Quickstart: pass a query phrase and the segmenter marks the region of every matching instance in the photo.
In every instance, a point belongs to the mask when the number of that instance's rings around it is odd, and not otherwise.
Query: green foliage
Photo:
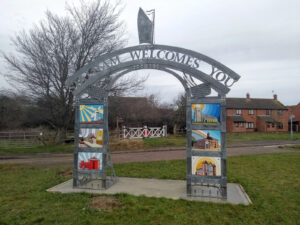
[[[239,183],[243,186],[253,202],[250,206],[224,204],[217,204],[201,202],[191,202],[183,200],[173,200],[162,198],[137,197],[125,194],[114,195],[123,204],[120,208],[111,212],[105,211],[99,212],[88,205],[94,195],[90,194],[70,194],[48,193],[45,190],[72,177],[63,177],[61,172],[67,169],[33,169],[15,168],[5,165],[0,165],[0,224],[104,224],[210,224],[299,224],[300,198],[299,188],[300,170],[300,154],[267,154],[236,157],[228,158],[228,181]],[[165,162],[156,162],[134,163],[115,165],[118,176],[149,177],[172,179],[183,179],[185,175],[185,161],[180,160]]]

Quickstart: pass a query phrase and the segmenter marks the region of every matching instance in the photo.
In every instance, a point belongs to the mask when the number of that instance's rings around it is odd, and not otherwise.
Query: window
[[[277,123],[277,128],[279,129],[283,129],[283,124],[281,123]]]
[[[253,109],[249,109],[249,115],[253,115],[254,114],[254,110]]]
[[[246,124],[246,128],[254,128],[254,123],[252,122],[247,122]]]
[[[234,122],[235,127],[238,127],[239,125],[239,123],[238,122]]]
[[[280,109],[281,110],[277,110],[277,114],[280,115],[282,115],[283,111]]]
[[[271,115],[271,110],[267,109],[266,111],[266,115]]]
[[[243,122],[239,122],[239,126],[242,127],[244,127],[244,123]]]
[[[236,115],[241,115],[242,114],[242,110],[241,109],[237,109],[236,111]]]

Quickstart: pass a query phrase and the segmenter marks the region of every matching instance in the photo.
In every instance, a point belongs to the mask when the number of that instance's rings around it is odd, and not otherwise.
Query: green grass
[[[239,134],[231,133],[227,133],[226,135],[227,139],[227,143],[246,142],[248,142],[260,140],[291,140],[290,135],[289,133],[249,133],[245,134],[241,133]],[[295,140],[299,140],[300,138],[300,133],[294,133],[293,139]]]
[[[186,141],[185,137],[179,136],[180,137],[171,136],[166,137],[168,138],[134,139],[116,140],[112,140],[112,143],[110,145],[110,149],[113,151],[127,150],[144,149],[164,147],[185,147],[185,143]],[[39,146],[31,148],[16,148],[4,149],[0,147],[0,155],[21,154],[47,153],[72,153],[74,150],[74,144],[63,144],[59,145]]]
[[[123,140],[111,139],[110,148],[111,151],[131,150],[140,149],[160,148],[165,147],[185,147],[186,140],[185,136],[174,136],[170,135],[166,138],[160,138],[138,139],[127,139]],[[233,134],[227,133],[227,144],[238,143],[249,143],[253,141],[262,140],[290,140],[290,134],[284,133],[259,133],[237,134]],[[0,145],[0,155],[14,154],[18,154],[47,153],[47,152],[54,153],[72,153],[74,149],[74,144],[65,144],[61,145],[38,146],[38,147],[22,149],[22,148],[1,149]],[[300,133],[294,133],[294,140],[300,140]]]
[[[167,147],[185,147],[186,145],[186,137],[184,136],[169,136],[165,138],[153,138],[143,139],[143,143],[145,148],[147,149],[148,148]]]
[[[0,165],[0,224],[73,224],[155,224],[254,224],[299,224],[300,218],[300,194],[299,190],[300,176],[300,154],[267,154],[236,157],[228,158],[228,178],[229,182],[241,183],[253,202],[250,206],[196,202],[191,202],[183,200],[173,200],[161,198],[136,197],[124,194],[114,195],[123,204],[120,208],[112,212],[103,211],[99,212],[88,206],[94,195],[88,194],[70,194],[46,193],[46,189],[70,178],[61,176],[59,172],[71,168],[59,169],[55,168],[47,169],[33,169],[15,168],[14,166]],[[149,162],[121,164],[115,166],[117,174],[121,176],[142,177],[150,177],[168,179],[185,179],[185,161],[181,160],[175,161]]]
[[[285,146],[280,146],[280,148],[281,148],[289,150],[300,150],[300,145],[287,145]]]
[[[74,150],[74,145],[72,144],[63,144],[59,145],[54,145],[44,146],[40,146],[29,148],[13,148],[5,149],[0,147],[0,155],[19,154],[25,154],[44,153],[72,153]]]

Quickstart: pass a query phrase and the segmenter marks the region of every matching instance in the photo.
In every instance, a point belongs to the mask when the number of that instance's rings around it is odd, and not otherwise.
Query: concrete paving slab
[[[227,188],[227,199],[223,199],[208,197],[192,197],[186,196],[186,180],[175,180],[153,179],[137,178],[119,177],[118,182],[111,187],[105,190],[80,189],[72,187],[72,179],[51,188],[46,191],[50,192],[71,193],[77,193],[82,192],[98,194],[111,194],[124,193],[136,196],[140,196],[155,197],[161,198],[162,197],[176,200],[179,199],[184,199],[190,201],[200,201],[222,203],[239,204],[248,205],[252,203],[246,192],[244,190],[241,185],[232,183],[228,183]]]

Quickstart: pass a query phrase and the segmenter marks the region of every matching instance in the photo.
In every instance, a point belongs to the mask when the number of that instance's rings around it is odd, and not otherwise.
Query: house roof
[[[287,106],[286,108],[280,101],[272,99],[268,99],[252,98],[246,99],[248,98],[226,98],[226,108],[235,109],[271,109],[279,110],[277,109],[287,110]]]
[[[246,122],[246,120],[241,116],[236,115],[232,115],[228,117],[234,122]]]
[[[278,123],[278,121],[277,121],[273,118],[270,116],[262,115],[257,117],[259,117],[259,118],[268,123]]]

